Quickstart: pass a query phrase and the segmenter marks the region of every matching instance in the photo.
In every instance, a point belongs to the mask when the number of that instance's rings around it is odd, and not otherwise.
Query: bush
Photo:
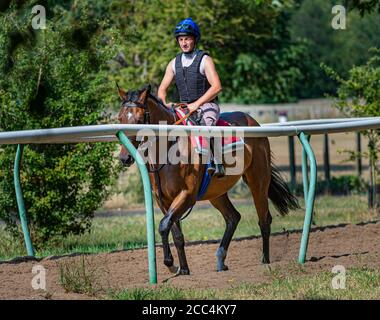
[[[365,192],[366,188],[364,182],[360,177],[353,175],[343,175],[345,176],[334,177],[333,176],[328,185],[327,181],[322,181],[322,189],[326,189],[329,188],[331,194],[338,195],[346,195],[354,193],[360,193]]]
[[[347,79],[342,78],[336,71],[329,67],[324,65],[325,72],[339,84],[335,105],[340,111],[349,117],[375,117],[380,115],[380,48],[371,48],[372,57],[363,65],[354,67],[350,69]],[[359,154],[354,151],[348,151],[351,160],[357,157],[367,157],[369,160],[370,186],[374,193],[371,198],[374,202],[369,204],[370,207],[376,207],[376,195],[374,186],[376,182],[379,169],[377,168],[378,154],[380,147],[380,130],[367,130],[362,133],[368,137],[368,152],[363,152]]]
[[[106,64],[114,54],[113,31],[107,24],[91,14],[91,9],[79,3],[74,7],[66,9],[58,5],[48,7],[47,29],[43,30],[35,30],[30,27],[31,11],[33,0],[19,6],[11,5],[4,13],[0,13],[0,115],[0,131],[5,131],[98,124],[110,120],[104,110],[115,95],[114,84],[107,81]],[[25,148],[21,174],[21,182],[31,230],[32,240],[37,247],[54,236],[83,233],[90,226],[93,213],[107,196],[108,192],[107,188],[113,181],[116,170],[112,153],[117,145],[108,143],[92,143],[88,144],[30,145]],[[9,230],[16,236],[21,236],[17,223],[17,210],[13,182],[14,146],[5,146],[0,153],[0,219],[5,221]]]

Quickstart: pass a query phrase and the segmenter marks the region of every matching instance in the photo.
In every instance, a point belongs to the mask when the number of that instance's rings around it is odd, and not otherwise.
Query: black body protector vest
[[[200,66],[203,56],[208,55],[206,52],[199,50],[196,55],[191,65],[187,67],[183,67],[181,59],[183,53],[177,54],[175,61],[175,79],[181,103],[191,103],[195,101],[205,94],[205,93],[210,87],[209,83],[206,76],[201,74],[200,70]],[[216,102],[218,98],[215,98],[212,102]]]

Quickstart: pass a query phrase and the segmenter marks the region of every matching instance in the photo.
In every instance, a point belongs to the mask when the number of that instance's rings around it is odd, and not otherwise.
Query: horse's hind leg
[[[271,177],[271,170],[270,163],[265,156],[265,152],[261,151],[262,152],[256,152],[256,157],[260,157],[260,159],[253,159],[252,164],[247,169],[243,176],[243,179],[250,189],[253,196],[255,205],[259,219],[259,224],[263,241],[263,252],[262,263],[270,263],[269,248],[269,241],[271,230],[272,217],[269,211],[268,197],[268,193]]]
[[[227,251],[231,241],[232,237],[241,217],[240,213],[237,211],[229,199],[227,193],[215,199],[210,200],[211,204],[222,213],[226,223],[226,228],[220,245],[218,249],[216,254],[217,260],[217,271],[229,270],[228,269],[224,262],[227,255]]]

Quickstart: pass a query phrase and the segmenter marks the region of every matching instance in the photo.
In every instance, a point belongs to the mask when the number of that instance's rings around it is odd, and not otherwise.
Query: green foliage
[[[235,69],[233,73],[232,88],[226,92],[230,101],[234,101],[240,103],[266,103],[264,102],[277,103],[287,101],[293,101],[297,99],[295,88],[299,81],[304,79],[302,68],[302,61],[306,61],[306,54],[307,42],[302,43],[300,42],[296,44],[284,45],[280,48],[267,51],[265,56],[259,56],[254,53],[240,53],[235,62]]]
[[[121,6],[119,1],[113,2],[120,10],[112,15],[114,21],[120,30],[122,37],[129,40],[112,66],[114,78],[127,88],[133,88],[149,82],[157,88],[164,74],[165,69],[170,60],[179,52],[173,33],[174,26],[182,19],[191,15],[201,28],[202,37],[198,47],[210,53],[215,62],[222,82],[223,89],[221,101],[234,101],[246,103],[259,102],[273,102],[293,100],[295,83],[303,79],[302,62],[305,57],[305,44],[301,41],[292,42],[287,29],[289,16],[285,11],[293,5],[293,0],[279,1],[263,0],[259,1],[239,0],[231,2],[227,0],[171,1],[152,1],[144,0],[131,3],[127,6]],[[172,101],[176,100],[176,92],[170,92]],[[133,27],[126,28],[127,24]]]
[[[60,5],[60,1],[49,1],[47,26],[46,30],[34,30],[30,26],[32,16],[31,9],[35,1],[30,1],[20,6],[13,4],[4,12],[0,14],[0,114],[0,130],[5,131],[98,124],[104,122],[109,122],[109,117],[105,111],[111,100],[115,98],[114,84],[108,82],[106,74],[108,61],[114,54],[115,32],[106,20],[101,20],[91,6],[78,3],[71,7],[66,8]],[[96,144],[31,145],[25,147],[21,175],[21,181],[34,244],[38,246],[54,236],[81,233],[90,227],[92,215],[109,193],[107,188],[113,181],[115,170],[113,155],[115,144],[100,143]],[[0,215],[14,235],[20,234],[16,221],[17,211],[12,177],[15,152],[15,146],[3,146],[0,155]]]
[[[297,93],[297,97],[302,98],[321,97],[326,93],[331,94],[335,94],[337,87],[337,83],[327,76],[323,69],[319,68],[321,63],[327,64],[342,76],[348,76],[348,71],[355,65],[360,65],[365,63],[370,57],[369,48],[374,47],[380,47],[380,38],[377,33],[380,27],[380,22],[378,13],[367,14],[363,17],[360,16],[357,10],[346,11],[346,29],[342,30],[334,30],[331,25],[334,14],[331,13],[332,7],[338,4],[346,5],[346,1],[327,0],[301,0],[299,8],[295,8],[290,23],[290,28],[293,39],[307,39],[308,45],[308,49],[307,53],[305,81],[299,81],[296,86]]]
[[[350,117],[371,117],[380,116],[380,48],[371,48],[372,56],[364,65],[352,67],[346,80],[333,69],[325,65],[323,67],[327,74],[339,84],[335,106],[345,114]],[[370,185],[374,193],[372,198],[374,202],[372,205],[376,202],[376,194],[374,186],[376,182],[377,178],[378,169],[376,165],[378,158],[378,153],[380,149],[380,139],[379,130],[370,130],[363,132],[368,138],[368,151],[357,156],[368,156],[370,163]],[[351,157],[354,155],[351,152]]]
[[[157,88],[163,76],[167,64],[179,51],[172,33],[177,22],[190,15],[200,26],[203,35],[198,47],[210,53],[214,60],[222,82],[223,90],[220,96],[222,102],[259,103],[293,101],[299,98],[321,97],[326,93],[334,93],[337,87],[335,82],[328,77],[319,66],[321,62],[328,64],[343,75],[347,75],[347,70],[356,64],[363,64],[368,58],[367,49],[373,46],[380,46],[380,39],[377,35],[380,24],[377,14],[367,11],[363,19],[356,9],[347,13],[347,30],[334,30],[331,26],[332,15],[331,8],[338,3],[345,5],[344,1],[337,2],[333,0],[274,1],[266,0],[259,1],[241,0],[231,2],[226,0],[201,0],[195,1],[185,0],[162,1],[142,0],[123,5],[124,1],[116,0],[111,7],[115,9],[109,13],[114,26],[119,29],[125,44],[112,64],[112,79],[116,79],[127,88],[136,88],[148,82]],[[173,87],[169,99],[173,101],[179,100]]]
[[[380,12],[380,2],[377,0],[348,0],[348,5],[350,9],[357,9],[363,17],[366,14],[371,13],[376,10],[379,14]]]
[[[380,114],[380,49],[373,48],[369,51],[372,52],[372,57],[363,65],[354,67],[349,71],[349,75],[347,79],[343,79],[337,72],[330,67],[323,65],[324,69],[331,78],[338,82],[339,86],[336,105],[345,115],[352,117],[366,117],[379,116]]]
[[[329,184],[329,188],[331,193],[334,194],[343,194],[360,193],[364,191],[365,189],[364,183],[361,178],[355,175],[343,175],[345,176],[333,177],[332,178]]]

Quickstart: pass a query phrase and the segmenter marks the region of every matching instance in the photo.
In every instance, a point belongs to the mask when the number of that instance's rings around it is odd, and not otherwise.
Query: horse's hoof
[[[173,265],[171,266],[168,267],[168,268],[171,273],[175,274],[179,272],[179,267],[177,267]]]
[[[173,258],[168,258],[170,259],[164,259],[164,263],[166,267],[167,266],[169,269],[169,270],[174,267],[175,268],[173,264],[174,262]]]
[[[190,275],[190,273],[189,269],[179,269],[177,273],[179,275]]]
[[[263,257],[262,260],[262,264],[270,264],[270,262],[269,258],[267,258]]]
[[[218,272],[230,270],[229,269],[227,265],[223,265],[222,268],[218,268],[217,271]]]

